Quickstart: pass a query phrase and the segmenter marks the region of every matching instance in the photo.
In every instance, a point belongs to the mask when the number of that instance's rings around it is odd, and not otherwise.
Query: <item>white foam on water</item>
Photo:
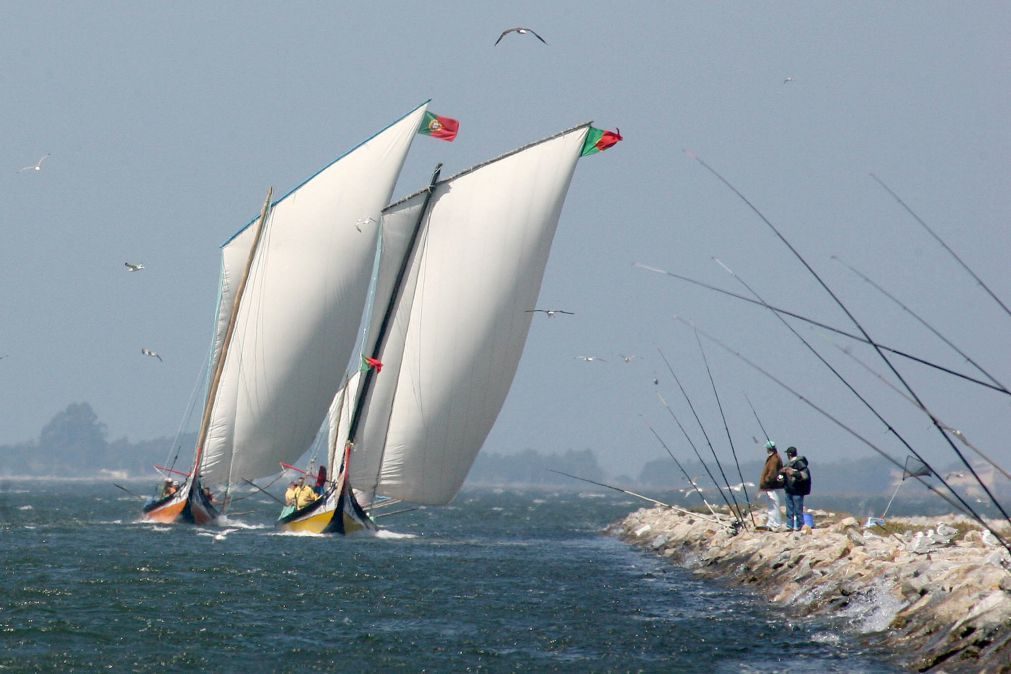
[[[32,505],[26,505],[16,508],[20,511],[27,511],[32,510],[34,509]]]
[[[417,538],[416,534],[405,533],[397,532],[386,529],[380,529],[374,533],[374,537],[382,539],[395,540],[410,539]]]

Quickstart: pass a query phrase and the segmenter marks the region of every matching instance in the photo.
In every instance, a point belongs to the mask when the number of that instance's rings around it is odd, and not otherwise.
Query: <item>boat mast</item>
[[[236,324],[238,311],[241,300],[262,236],[267,218],[271,211],[272,188],[268,188],[268,192],[257,223],[257,227],[242,277],[233,296],[231,311],[221,347],[217,356],[213,371],[199,431],[193,470],[194,481],[199,475],[199,469],[209,429],[211,413],[218,389],[225,361]]]
[[[390,299],[386,307],[370,357],[374,359],[380,359],[396,310],[404,280],[407,274],[410,262],[414,255],[422,224],[443,165],[439,163],[435,168],[421,209],[407,248],[396,277]],[[349,424],[347,443],[354,445],[359,424],[375,374],[374,369],[370,367],[365,373]]]

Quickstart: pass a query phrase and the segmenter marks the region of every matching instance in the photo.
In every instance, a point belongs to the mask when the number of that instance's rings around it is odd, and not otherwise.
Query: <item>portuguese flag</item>
[[[459,126],[458,120],[453,119],[437,115],[431,112],[426,111],[425,116],[418,133],[431,136],[436,138],[450,142],[454,140],[457,134]]]
[[[374,369],[377,374],[381,371],[383,364],[380,360],[362,355],[362,363],[361,372],[366,372],[370,369]]]
[[[588,156],[606,150],[623,139],[618,128],[614,132],[590,127],[580,156]]]

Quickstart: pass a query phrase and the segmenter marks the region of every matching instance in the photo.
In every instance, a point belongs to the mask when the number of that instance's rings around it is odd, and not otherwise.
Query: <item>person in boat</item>
[[[320,497],[324,494],[326,487],[326,480],[327,476],[326,467],[321,465],[318,472],[314,488],[314,492]]]
[[[804,497],[810,493],[811,484],[810,473],[807,458],[798,455],[796,447],[790,446],[786,451],[787,463],[781,472],[784,478],[784,488],[786,495],[786,506],[787,520],[786,527],[788,531],[800,531],[804,524],[803,510],[804,504]]]
[[[783,464],[774,442],[770,439],[765,445],[767,455],[759,483],[759,487],[770,501],[767,517],[766,526],[771,530],[779,530],[783,525],[780,510],[780,501],[777,491],[784,488],[784,478],[781,472]]]
[[[295,507],[297,498],[297,491],[298,482],[293,480],[289,485],[285,493],[285,506]]]
[[[304,476],[300,476],[296,481],[291,484],[285,494],[285,505],[294,507],[299,510],[312,503],[319,497],[313,489],[305,484],[305,480]]]
[[[169,495],[169,491],[172,485],[172,479],[166,478],[163,482],[160,489],[159,494],[159,498],[164,498]]]
[[[312,488],[305,484],[305,480],[304,476],[300,476],[297,480],[297,484],[295,490],[295,504],[296,508],[301,509],[314,502],[319,497]]]
[[[208,486],[203,486],[202,491],[203,496],[209,504],[214,504],[214,497],[211,491]]]

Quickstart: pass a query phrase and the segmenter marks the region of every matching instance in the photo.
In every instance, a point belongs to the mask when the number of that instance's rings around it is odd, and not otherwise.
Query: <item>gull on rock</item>
[[[531,28],[525,27],[514,27],[503,31],[495,43],[496,46],[508,33],[514,32],[522,35],[531,34],[543,43],[547,44],[545,40]]]

